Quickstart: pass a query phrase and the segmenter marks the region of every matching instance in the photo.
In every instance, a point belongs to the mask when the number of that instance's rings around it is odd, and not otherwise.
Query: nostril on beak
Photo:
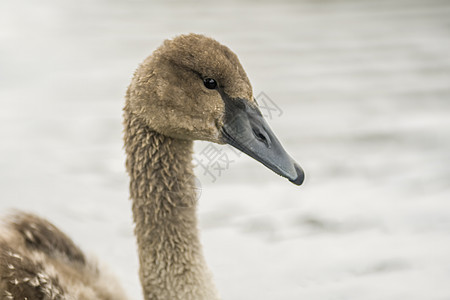
[[[270,139],[266,133],[262,131],[257,128],[253,128],[253,131],[255,138],[266,145],[266,147],[270,147]]]

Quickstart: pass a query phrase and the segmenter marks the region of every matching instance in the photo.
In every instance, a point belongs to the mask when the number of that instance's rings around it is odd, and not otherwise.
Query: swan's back
[[[17,213],[7,218],[0,231],[0,299],[96,299],[125,299],[121,290],[118,291],[113,279],[100,272],[95,263],[90,262],[79,248],[70,238],[49,222],[34,215],[23,213]]]

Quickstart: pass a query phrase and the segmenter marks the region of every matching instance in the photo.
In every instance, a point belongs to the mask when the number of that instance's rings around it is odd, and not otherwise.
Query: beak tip
[[[303,169],[297,164],[295,164],[295,170],[297,174],[297,177],[294,179],[289,179],[291,182],[299,186],[304,182],[305,176]]]

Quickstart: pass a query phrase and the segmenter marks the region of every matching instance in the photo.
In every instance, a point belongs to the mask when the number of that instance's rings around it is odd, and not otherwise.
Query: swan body
[[[39,299],[52,300],[81,299],[109,299],[113,300],[126,299],[125,295],[108,272],[101,271],[94,260],[89,259],[73,242],[70,238],[49,222],[34,215],[19,212],[8,217],[4,225],[0,230],[0,300]]]
[[[130,190],[140,266],[139,272],[144,298],[148,300],[220,300],[204,258],[198,234],[196,210],[197,201],[192,162],[193,140],[204,140],[222,144],[227,143],[251,156],[278,174],[298,185],[303,182],[303,171],[285,151],[263,118],[254,99],[251,85],[237,57],[231,50],[210,38],[195,34],[187,34],[168,40],[141,64],[135,73],[127,92],[124,110],[124,140],[127,157],[126,166],[130,179]],[[47,221],[30,214],[16,213],[8,219],[0,232],[0,299],[125,299],[125,295],[106,272],[101,271],[93,261],[87,258],[71,239]]]

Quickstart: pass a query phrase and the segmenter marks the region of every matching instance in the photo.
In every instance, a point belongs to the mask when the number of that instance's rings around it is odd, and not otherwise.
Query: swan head
[[[299,185],[304,181],[304,171],[286,152],[264,119],[253,96],[252,86],[237,56],[230,49],[211,38],[196,34],[187,34],[166,41],[146,59],[138,68],[127,91],[127,99],[126,110],[140,118],[153,130],[167,136],[180,139],[197,140],[204,140],[222,144],[227,143],[256,159],[278,174]]]

